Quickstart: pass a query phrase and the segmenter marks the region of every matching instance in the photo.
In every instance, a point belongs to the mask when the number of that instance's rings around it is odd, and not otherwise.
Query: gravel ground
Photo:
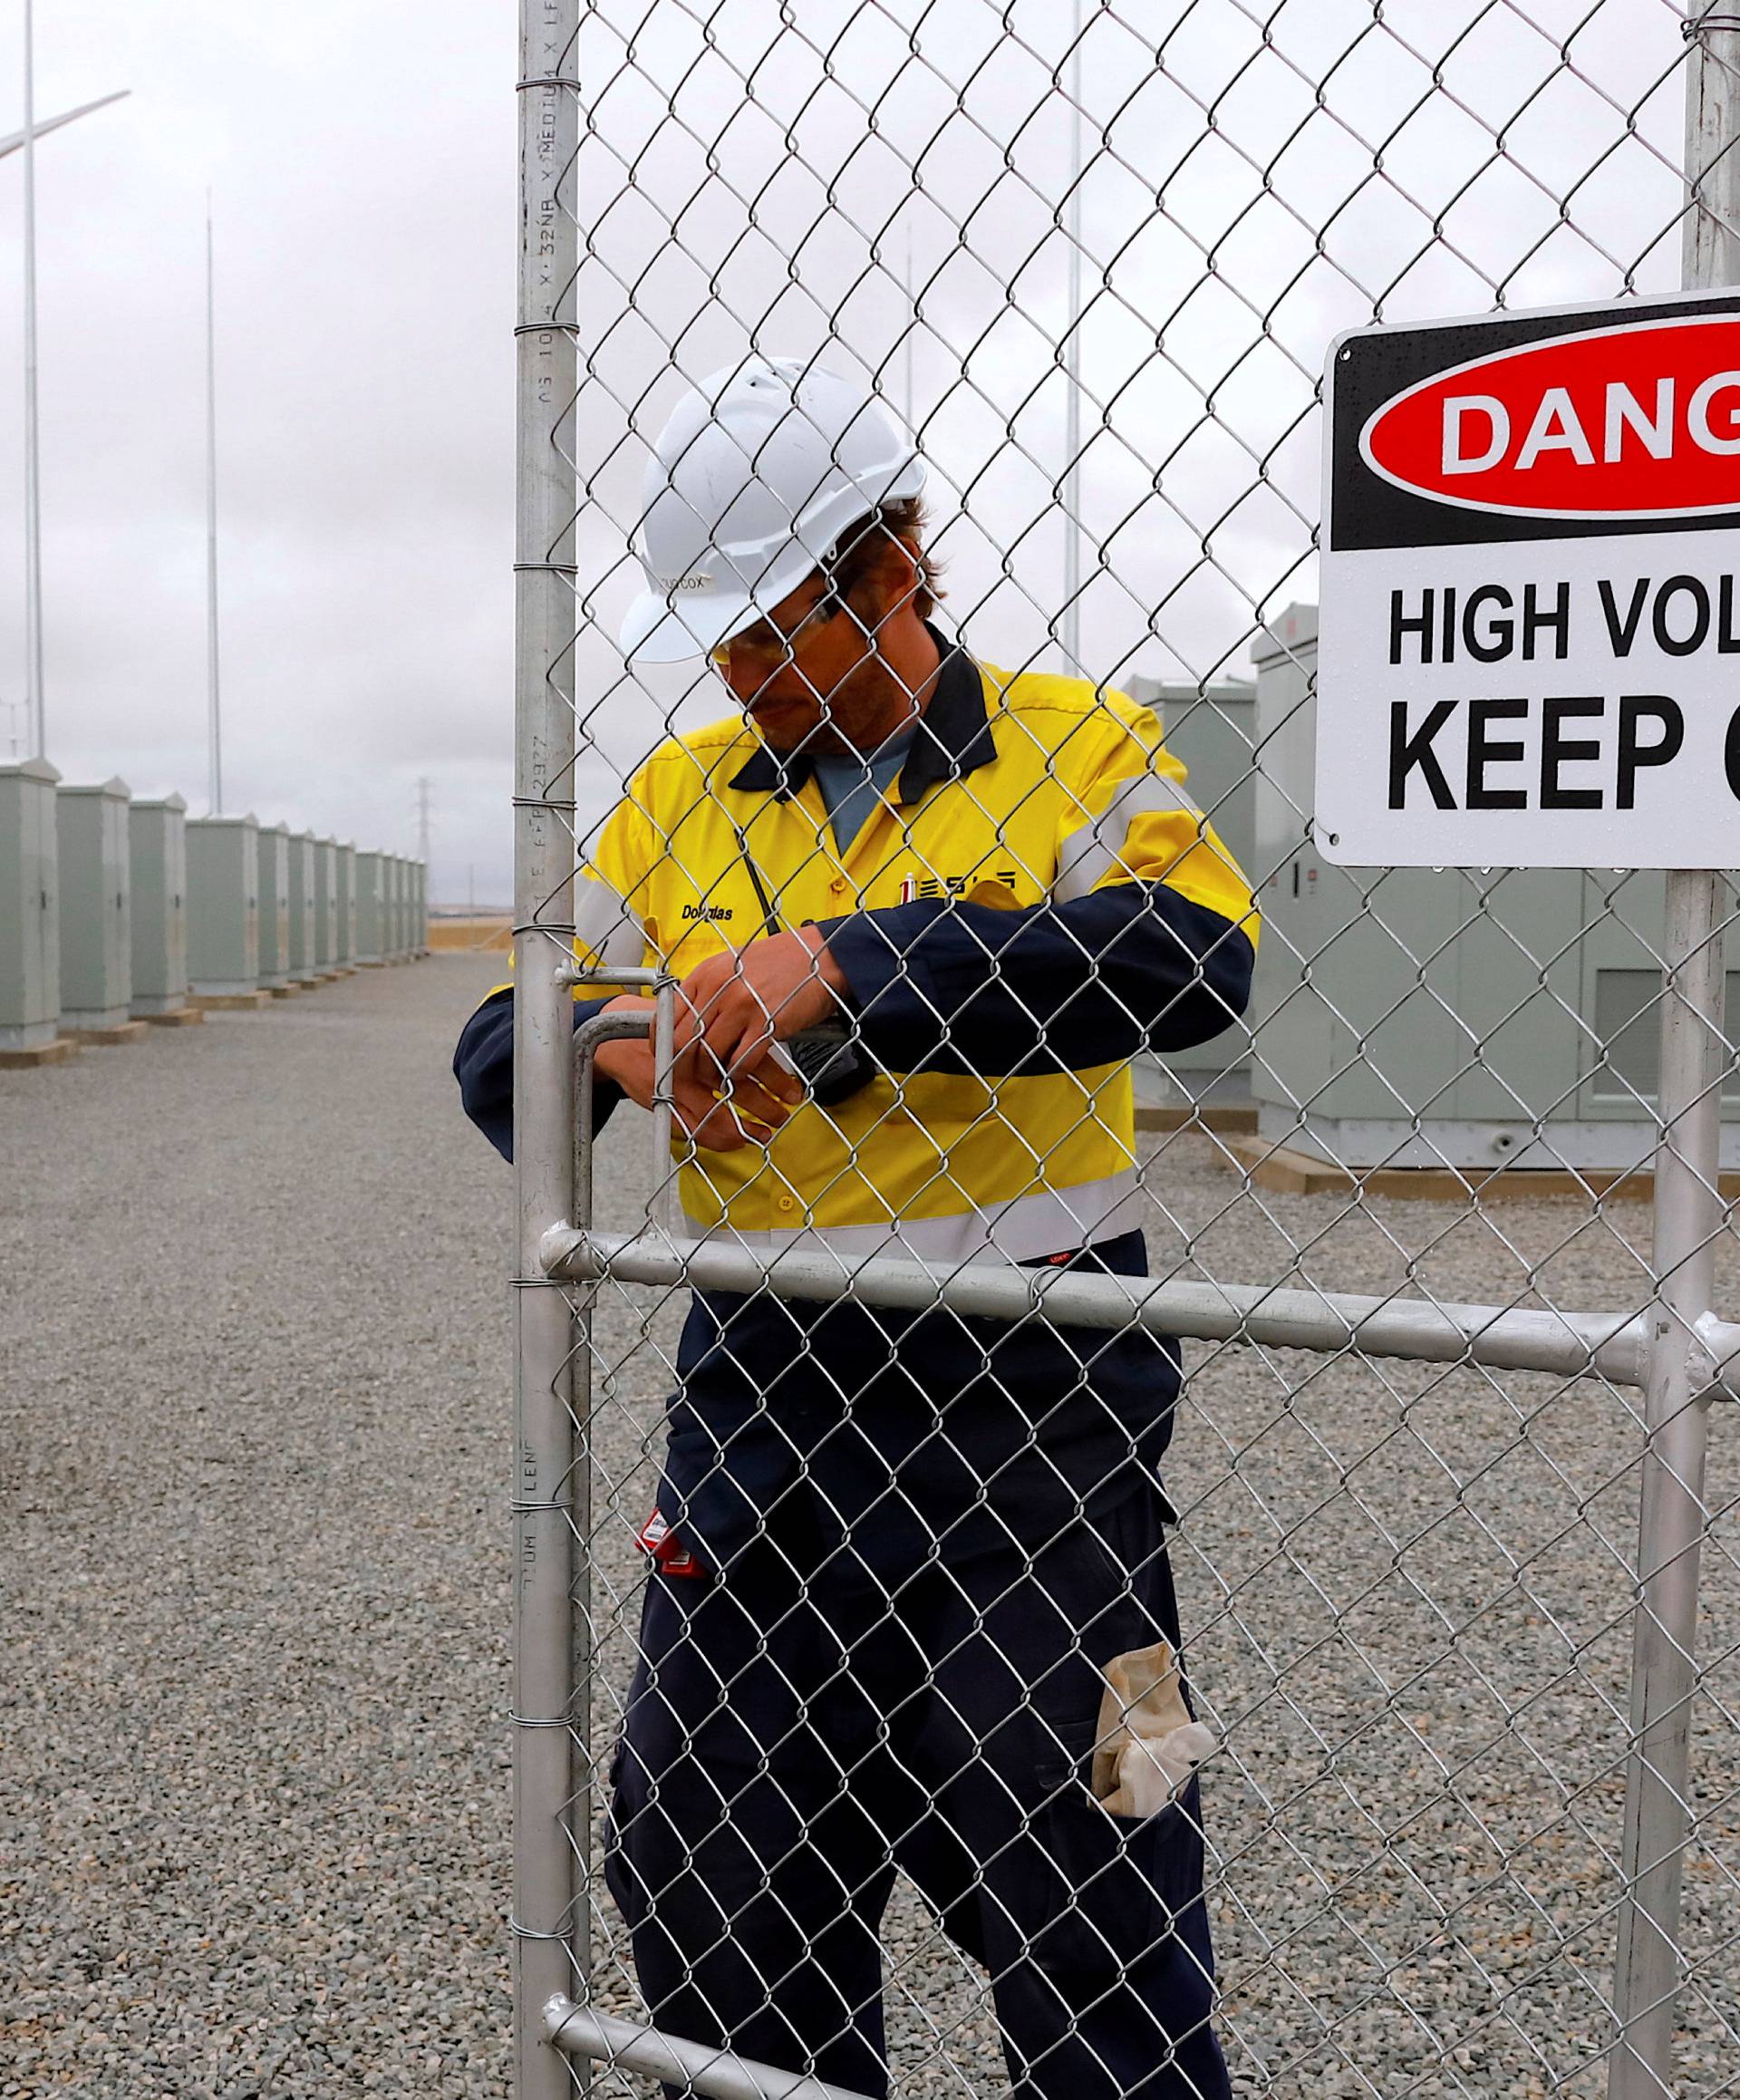
[[[81,2090],[157,2100],[291,2100],[366,2092],[506,2093],[508,1174],[459,1118],[447,1062],[457,1025],[499,966],[463,955],[362,976],[293,1002],[0,1082],[0,1354],[7,1367],[0,1520],[10,1651],[0,1761],[0,2097]],[[1168,1484],[1184,1513],[1175,1558],[1197,1690],[1228,1741],[1205,1783],[1227,2049],[1240,2093],[1298,2100],[1598,2094],[1612,1935],[1638,1442],[1631,1398],[1597,1385],[1198,1346]],[[1201,1137],[1163,1143],[1154,1166],[1155,1265],[1235,1279],[1590,1306],[1638,1299],[1647,1208],[1507,1202],[1479,1220],[1436,1205],[1244,1195]],[[1711,1674],[1693,1725],[1699,1843],[1688,1864],[1681,2100],[1740,2091],[1740,1982],[1731,1920],[1740,1875],[1740,1462],[1726,1413],[1714,1422],[1701,1650]],[[651,1446],[681,1310],[675,1294],[610,1288],[600,1298],[596,1503],[606,1664],[599,1741],[624,1682],[639,1573],[628,1540],[652,1498]],[[1007,2089],[983,1992],[904,1891],[887,1920],[892,2037],[901,2092],[989,2096]],[[625,1117],[604,1142],[600,1223],[630,1224],[648,1180],[643,1127]],[[601,1995],[634,2008],[609,1905],[599,1911]],[[1740,1303],[1729,1244],[1720,1302]]]
[[[458,1116],[451,1041],[492,966],[460,956],[362,974],[256,1014],[227,1014],[38,1073],[0,1073],[0,1357],[7,1366],[1,1501],[8,1634],[0,1847],[0,2095],[79,2091],[177,2100],[505,2089],[506,1603],[509,1194],[506,1168]]]

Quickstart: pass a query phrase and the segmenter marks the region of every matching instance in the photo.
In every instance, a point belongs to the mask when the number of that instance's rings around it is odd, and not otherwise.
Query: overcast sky
[[[403,851],[415,847],[417,779],[432,783],[436,900],[506,901],[510,866],[515,22],[507,0],[307,0],[267,9],[196,0],[92,0],[70,12],[38,3],[37,109],[42,116],[123,85],[133,98],[41,142],[38,186],[49,753],[65,774],[206,801],[202,212],[211,185],[217,222],[226,806]],[[1315,590],[1309,547],[1319,479],[1312,389],[1330,334],[1370,321],[1548,304],[1676,283],[1679,111],[1677,16],[1659,0],[1531,0],[1528,9],[1433,0],[1313,0],[1248,10],[1227,0],[1130,0],[1093,18],[1080,73],[1092,169],[1083,186],[1085,518],[1106,552],[1083,611],[1083,655],[1097,676],[1242,672],[1260,621]],[[580,537],[582,600],[583,800],[598,810],[662,728],[721,713],[721,690],[682,671],[625,682],[607,642],[634,582],[625,556],[644,448],[684,382],[739,355],[747,342],[874,374],[921,425],[954,615],[984,657],[1056,663],[1067,252],[1057,228],[1071,168],[1068,108],[1050,84],[1068,36],[1062,0],[598,0],[582,41],[590,129],[573,192],[591,245],[575,302],[588,372],[578,436],[592,498]],[[21,160],[0,174],[0,484],[21,489]],[[22,504],[0,514],[0,753],[23,695]],[[0,131],[22,121],[17,3],[0,43]],[[922,318],[908,359],[909,270]]]
[[[513,24],[507,7],[302,0],[287,8],[236,7],[207,0],[94,0],[71,11],[37,4],[37,111],[45,115],[121,86],[132,98],[41,141],[37,153],[47,708],[50,756],[70,779],[121,775],[140,794],[174,789],[206,808],[203,198],[215,191],[227,806],[401,851],[414,847],[416,779],[433,782],[437,892],[462,892],[473,860],[481,894],[505,896],[508,850],[514,163]],[[11,318],[0,344],[0,489],[22,488],[22,160],[0,161],[0,305]],[[24,697],[22,503],[0,514],[0,703]],[[0,62],[0,130],[22,121],[20,8],[11,0]]]

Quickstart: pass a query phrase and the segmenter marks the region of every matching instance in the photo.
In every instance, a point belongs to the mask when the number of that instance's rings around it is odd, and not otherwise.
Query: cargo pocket
[[[604,1881],[622,1914],[633,1925],[644,1914],[644,1905],[640,1902],[637,1878],[630,1872],[625,1854],[625,1826],[633,1824],[636,1813],[635,1804],[625,1801],[623,1785],[628,1747],[625,1732],[619,1735],[609,1760],[606,1775],[602,1851]]]
[[[1021,1921],[1032,1960],[1049,1972],[1115,1978],[1126,1973],[1172,1939],[1180,1915],[1201,1901],[1204,1849],[1198,1818],[1198,1782],[1193,1777],[1177,1800],[1149,1817],[1113,1816],[1094,1798],[1088,1783],[1097,1726],[1092,1721],[1057,1727],[1060,1748],[1036,1766],[1035,1777],[1043,1795],[1029,1818],[1027,1852],[1032,1873],[1024,1879],[1032,1896],[1043,1890],[1042,1915]]]

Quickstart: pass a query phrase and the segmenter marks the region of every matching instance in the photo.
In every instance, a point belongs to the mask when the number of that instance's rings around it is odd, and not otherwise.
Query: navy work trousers
[[[886,2092],[879,1925],[897,1867],[913,1881],[952,1941],[990,1972],[1014,2093],[1025,2100],[1228,2100],[1228,2075],[1209,2023],[1213,1995],[1197,1781],[1155,1817],[1115,1819],[1087,1785],[1107,1660],[1179,1633],[1157,1491],[1146,1484],[1093,1524],[1078,1523],[1039,1549],[976,1557],[953,1572],[933,1559],[891,1589],[825,1534],[806,1484],[788,1493],[722,1582],[652,1576],[643,1610],[642,1647],[613,1774],[606,1878],[631,1929],[639,1977],[654,2022],[665,2030],[876,2096]]]

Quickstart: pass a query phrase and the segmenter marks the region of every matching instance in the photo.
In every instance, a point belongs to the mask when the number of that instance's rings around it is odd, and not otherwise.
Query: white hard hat
[[[865,386],[800,362],[754,356],[712,374],[679,403],[660,435],[647,472],[639,555],[648,582],[622,624],[620,641],[624,658],[671,663],[703,653],[765,615],[814,570],[850,527],[880,504],[916,495],[925,474],[910,436]]]

